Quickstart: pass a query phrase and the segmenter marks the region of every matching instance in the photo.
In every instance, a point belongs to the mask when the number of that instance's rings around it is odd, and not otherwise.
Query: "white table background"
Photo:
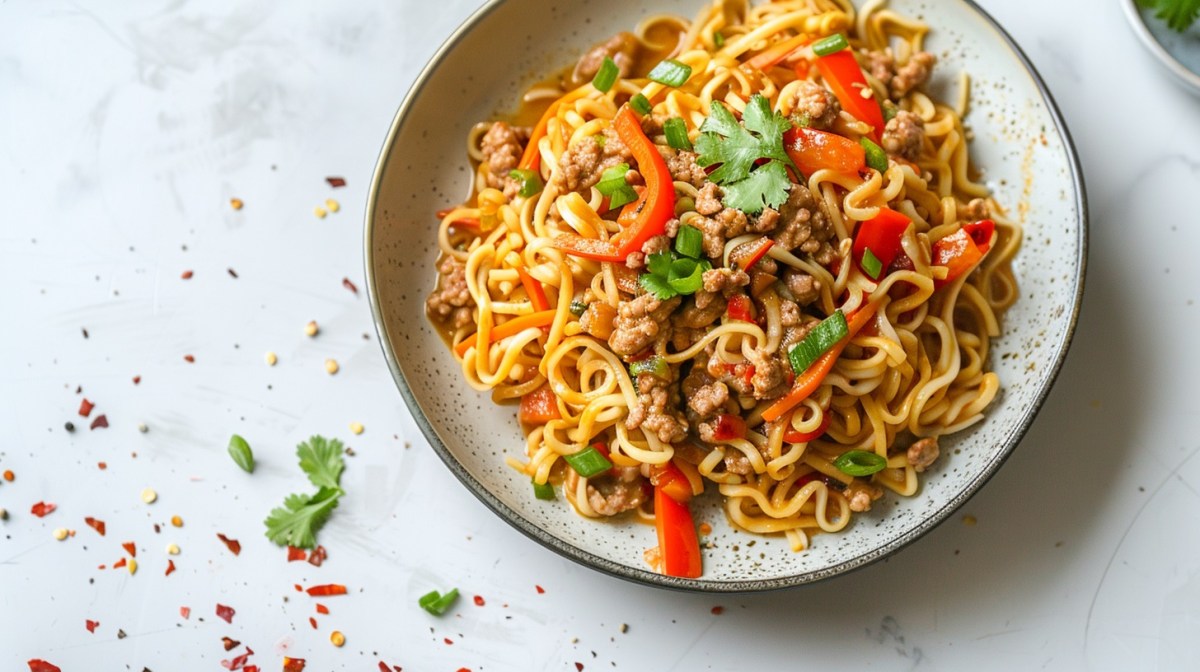
[[[21,670],[35,656],[72,670],[220,670],[225,634],[249,645],[263,670],[277,670],[284,651],[309,660],[309,670],[375,670],[380,660],[411,670],[588,670],[800,669],[957,670],[1196,669],[1200,648],[1200,419],[1196,402],[1200,220],[1200,102],[1171,83],[1136,42],[1116,1],[981,2],[1006,26],[1038,66],[1065,113],[1085,168],[1092,212],[1090,270],[1083,314],[1070,359],[1032,431],[996,478],[950,521],[888,561],[824,584],[772,594],[722,597],[670,593],[622,582],[565,561],[502,523],[453,479],[418,432],[384,365],[365,298],[341,286],[346,276],[362,287],[361,220],[371,171],[396,106],[425,61],[480,0],[129,2],[6,1],[0,3],[0,463],[17,478],[0,484],[0,602],[0,670]],[[293,456],[295,443],[314,432],[345,438],[355,451],[342,481],[348,494],[319,537],[331,555],[322,568],[291,562],[262,536],[264,515],[289,492],[307,489]],[[313,601],[291,586],[343,582],[352,594],[324,601],[332,611],[312,630]],[[434,619],[416,606],[418,595],[452,585],[465,595],[450,615]],[[224,449],[234,431],[250,440],[260,463],[253,476],[236,469]],[[138,574],[96,568],[122,557],[121,541],[136,542]],[[112,425],[92,432],[75,412],[85,396]],[[171,541],[182,547],[176,574],[163,577]],[[342,211],[317,220],[312,209],[332,196]],[[231,626],[214,618],[217,601],[238,610]],[[236,558],[214,536],[219,531],[242,541]],[[41,520],[29,512],[42,499],[59,508]],[[85,515],[107,521],[105,538],[83,524]],[[57,526],[78,530],[67,542],[51,538]],[[334,628],[348,637],[340,650],[327,641]],[[139,500],[145,486],[160,493],[153,506]],[[302,334],[309,319],[322,325],[317,339]],[[322,369],[330,356],[342,364],[336,377]],[[333,174],[349,182],[335,191],[324,182]],[[262,361],[268,349],[280,356],[273,369]]]

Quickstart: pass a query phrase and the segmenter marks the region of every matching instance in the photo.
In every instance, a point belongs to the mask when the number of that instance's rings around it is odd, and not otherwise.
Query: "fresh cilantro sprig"
[[[1136,0],[1140,6],[1147,9],[1156,10],[1155,17],[1165,21],[1169,27],[1178,32],[1185,32],[1200,16],[1200,0]]]
[[[786,168],[799,172],[784,149],[782,135],[791,128],[791,121],[772,111],[766,98],[757,94],[750,98],[743,113],[743,122],[739,123],[730,110],[721,102],[713,102],[708,116],[700,127],[700,134],[695,144],[699,164],[706,167],[721,164],[709,176],[710,180],[722,186],[725,194],[722,204],[753,214],[761,212],[764,207],[777,208],[785,202],[790,184]]]
[[[674,252],[669,251],[651,254],[647,258],[647,272],[638,277],[641,286],[660,300],[667,300],[675,296],[693,294],[703,286],[703,274],[712,268],[710,261],[698,259],[700,249],[698,241],[690,246],[679,242],[693,236],[699,238],[702,234],[693,227],[684,224],[677,235],[676,248]],[[680,249],[688,251],[684,254]]]
[[[313,436],[306,442],[300,443],[297,447],[300,468],[306,473],[309,479],[319,490],[312,495],[294,494],[288,496],[281,507],[274,508],[265,520],[266,536],[276,544],[308,549],[316,547],[316,532],[327,520],[344,492],[340,487],[340,475],[344,469],[343,444],[338,440],[328,440],[320,436]]]

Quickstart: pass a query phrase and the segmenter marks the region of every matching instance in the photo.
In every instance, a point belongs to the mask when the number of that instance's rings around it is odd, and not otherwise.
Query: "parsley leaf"
[[[724,104],[714,101],[711,106],[711,114],[700,127],[701,132],[695,143],[699,164],[705,167],[722,164],[709,175],[710,180],[723,186],[728,196],[731,187],[747,180],[754,180],[734,188],[732,199],[741,205],[725,204],[751,214],[761,212],[765,205],[776,209],[785,201],[790,183],[785,168],[790,167],[799,174],[783,146],[783,134],[791,128],[791,121],[772,111],[766,98],[757,94],[750,98],[743,113],[743,124],[739,124],[734,116]],[[755,164],[764,159],[769,162],[755,169]]]
[[[1155,16],[1160,19],[1166,21],[1169,27],[1178,32],[1185,32],[1200,16],[1200,0],[1138,0],[1138,4],[1144,8],[1157,10]]]
[[[725,206],[734,208],[750,213],[762,212],[764,205],[776,208],[787,200],[789,179],[784,165],[777,161],[772,161],[751,172],[748,178],[723,186],[724,197],[722,201]]]
[[[338,503],[342,490],[335,488],[321,488],[315,495],[291,494],[285,500],[283,506],[273,509],[264,522],[267,528],[266,536],[277,545],[288,545],[306,549],[310,549],[316,546],[316,531],[322,526]]]
[[[342,455],[344,448],[343,444],[337,439],[329,441],[320,436],[313,436],[306,442],[300,443],[297,448],[297,455],[300,459],[300,468],[307,474],[310,481],[319,488],[339,489],[340,475],[345,466]]]

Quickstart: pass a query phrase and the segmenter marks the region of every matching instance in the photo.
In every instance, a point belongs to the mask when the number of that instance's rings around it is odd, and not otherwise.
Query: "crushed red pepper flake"
[[[330,613],[328,607],[323,604],[319,603],[315,605],[316,612],[323,615],[327,615]]]
[[[323,546],[319,545],[309,554],[308,563],[316,567],[320,567],[327,558],[327,554],[326,550]]]
[[[231,607],[217,603],[215,611],[217,616],[231,625],[235,610]]]
[[[136,545],[132,542],[122,542],[121,545],[128,554],[133,557],[136,557]]]
[[[230,552],[236,556],[240,554],[241,546],[238,540],[229,538],[225,535],[221,533],[217,533],[217,537],[223,542]]]
[[[243,668],[243,672],[259,672],[259,667],[256,665],[248,665]]]
[[[89,633],[94,633],[96,629],[100,624],[100,622],[89,619],[85,621],[85,626]]]
[[[306,663],[305,659],[292,658],[288,657],[284,657],[283,662],[283,672],[301,672],[305,669]]]
[[[30,659],[27,663],[31,672],[61,672],[61,668],[46,661],[41,659]]]
[[[100,470],[106,470],[107,468],[107,463],[103,461],[101,461],[97,463],[97,465]]]
[[[112,568],[114,569],[118,569],[126,566],[127,562],[126,558],[122,557],[117,561],[113,563]]]
[[[94,408],[96,406],[86,398],[82,398],[80,406],[78,412],[81,417],[88,417]]]
[[[574,664],[577,671],[578,672],[582,672],[584,669],[584,665],[580,662],[575,662]]]
[[[294,584],[294,589],[295,587],[296,592],[303,592],[303,590],[302,586],[298,584]]]
[[[230,651],[240,645],[240,641],[234,640],[229,637],[225,636],[221,638],[225,651]]]
[[[721,615],[724,611],[724,607],[719,605],[712,607],[711,612],[714,615]]]
[[[15,477],[13,470],[5,470],[3,473],[4,480],[10,482],[14,481]]]
[[[190,280],[193,276],[193,270],[186,270],[182,272],[181,277],[184,280]]]
[[[93,430],[99,428],[105,428],[110,427],[105,414],[101,414],[96,417],[90,424],[89,429]]]
[[[351,291],[356,295],[358,295],[358,289],[356,285],[348,278],[344,276],[342,283],[343,287]]]
[[[183,358],[186,362],[190,363],[194,363],[195,359],[193,355],[189,354],[185,354]]]
[[[40,518],[49,514],[56,510],[56,505],[52,503],[42,502],[38,502],[31,506],[31,513]]]
[[[544,594],[545,590],[542,586],[538,585],[535,584],[535,587],[538,594]]]
[[[315,617],[311,617],[310,616],[309,621],[313,629],[317,629],[318,627],[317,621],[316,621]]]
[[[85,517],[85,523],[96,531],[100,536],[105,536],[106,532],[106,525],[104,521],[96,519],[92,517]]]
[[[133,384],[137,385],[140,384],[141,380],[141,376],[139,375],[134,375],[132,379]]]
[[[181,606],[179,610],[180,615],[184,620],[190,619],[190,611],[191,613],[190,607],[185,606]]]
[[[444,638],[444,643],[447,645],[452,645],[455,643],[449,638]]]
[[[330,176],[326,178],[327,183],[333,188],[338,188],[346,186],[346,180],[341,177]]]
[[[303,549],[292,546],[287,546],[287,562],[302,561],[307,558],[307,552]]]
[[[306,592],[311,596],[317,597],[328,596],[345,595],[347,592],[346,586],[339,584],[322,584],[309,587]]]
[[[235,657],[231,660],[222,660],[221,662],[222,666],[229,670],[242,670],[249,658],[254,653],[252,649],[246,646],[246,652]]]
[[[474,601],[475,605],[481,607],[485,606],[485,601],[483,597],[479,595],[474,595]]]
[[[176,567],[174,561],[168,558],[168,565],[165,571],[165,576],[168,576],[175,571],[176,571]]]

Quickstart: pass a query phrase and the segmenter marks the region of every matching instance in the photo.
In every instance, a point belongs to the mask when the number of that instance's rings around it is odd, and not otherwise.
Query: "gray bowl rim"
[[[1192,93],[1200,95],[1200,74],[1192,71],[1181,62],[1159,42],[1146,24],[1145,19],[1139,9],[1135,0],[1123,0],[1124,13],[1132,29],[1143,45],[1156,59],[1163,66],[1175,77],[1175,81],[1185,87]]]
[[[1078,217],[1078,268],[1068,326],[1049,372],[1040,382],[1033,404],[1027,409],[1001,451],[949,502],[911,531],[869,551],[847,559],[838,564],[785,577],[757,580],[720,581],[672,577],[610,561],[553,536],[499,500],[466,470],[445,445],[422,410],[396,358],[383,319],[372,245],[378,198],[395,139],[403,128],[410,108],[437,71],[443,58],[471,31],[507,0],[490,0],[471,15],[443,42],[413,83],[399,107],[381,149],[367,197],[364,231],[364,261],[367,293],[378,338],[392,376],[417,425],[450,472],[485,505],[507,523],[540,544],[566,558],[609,575],[643,585],[681,591],[711,593],[749,593],[779,590],[819,582],[862,568],[891,555],[932,531],[987,483],[1010,456],[1033,423],[1060,372],[1076,330],[1083,297],[1087,260],[1088,236],[1088,210],[1083,171],[1070,132],[1045,82],[1019,45],[995,19],[972,0],[958,0],[983,18],[1002,38],[1036,84],[1061,139],[1069,163]]]

